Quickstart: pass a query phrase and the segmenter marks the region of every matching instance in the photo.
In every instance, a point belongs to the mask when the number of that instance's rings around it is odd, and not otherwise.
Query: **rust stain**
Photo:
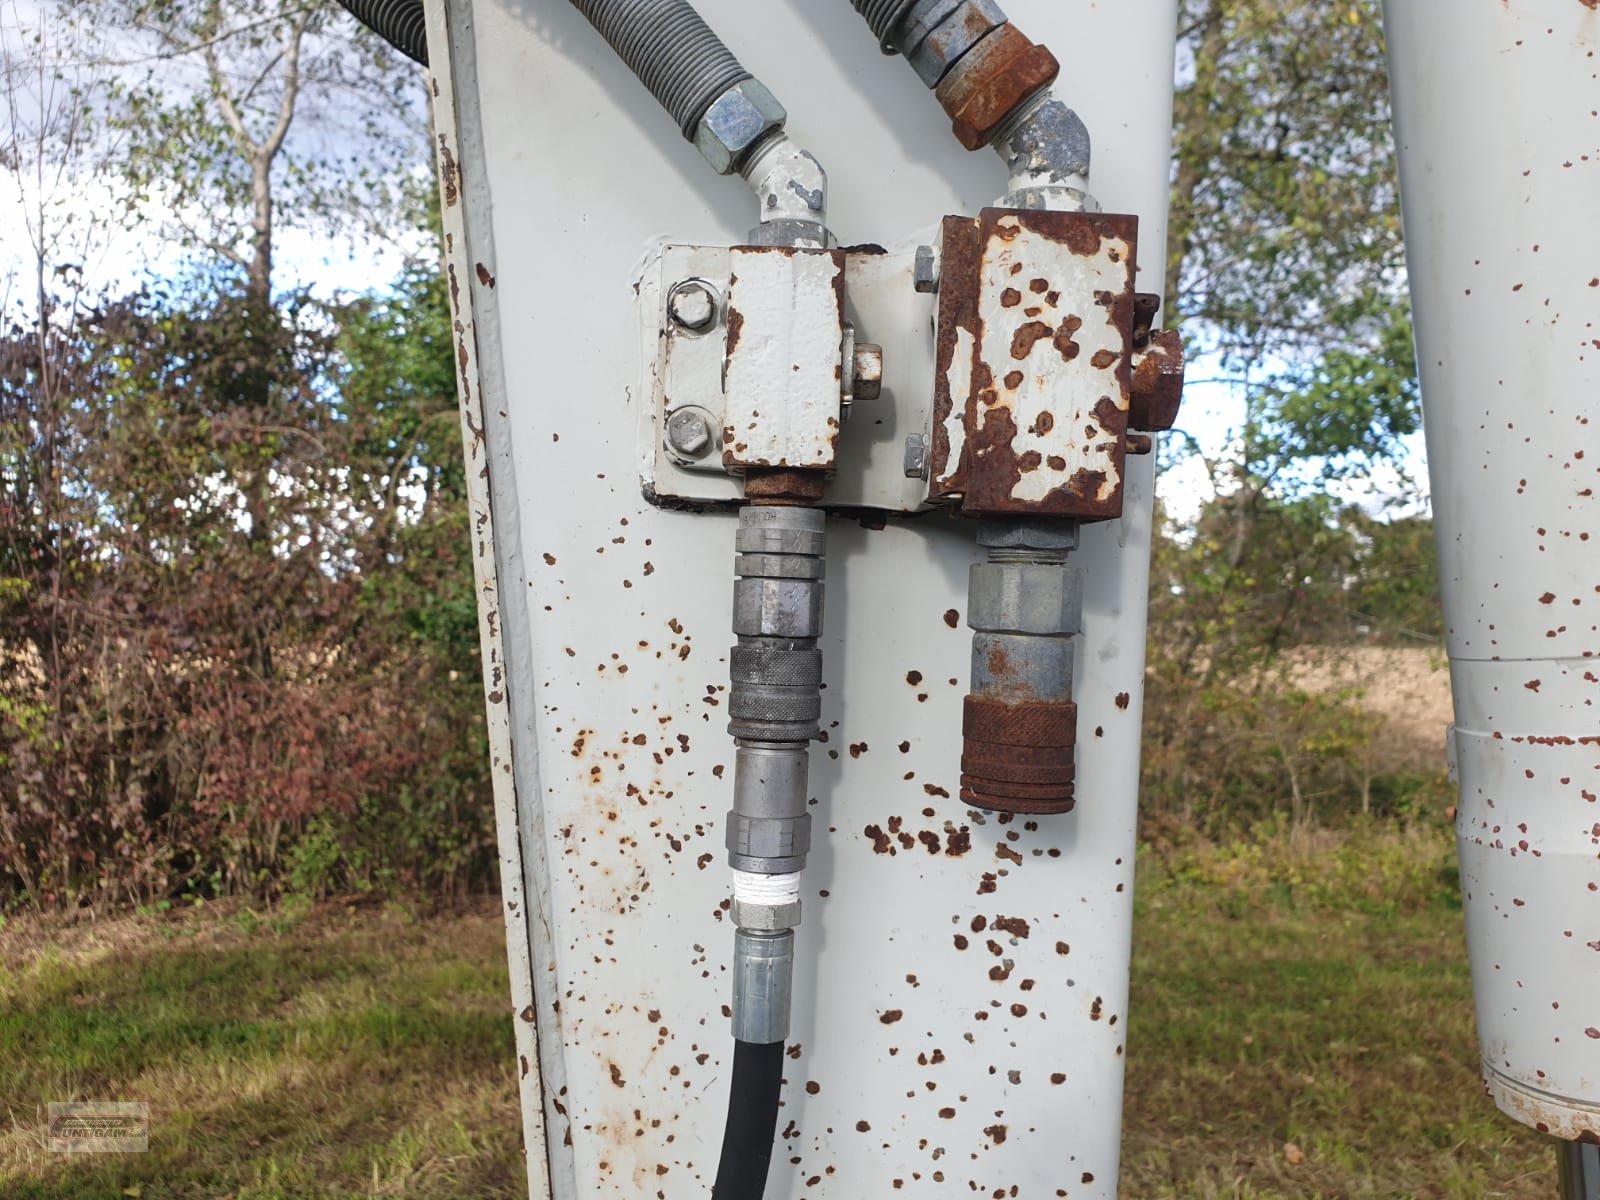
[[[1019,939],[1028,939],[1030,932],[1030,925],[1026,919],[1019,917],[1011,917],[997,916],[993,922],[994,928],[999,929]]]

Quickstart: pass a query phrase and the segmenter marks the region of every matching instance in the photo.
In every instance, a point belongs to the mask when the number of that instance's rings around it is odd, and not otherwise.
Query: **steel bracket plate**
[[[895,254],[873,247],[838,250],[815,257],[842,264],[842,303],[833,319],[852,326],[857,337],[882,345],[884,367],[879,397],[833,408],[840,427],[826,430],[828,414],[820,405],[790,404],[796,395],[839,397],[841,379],[824,379],[819,370],[824,345],[835,351],[829,369],[842,366],[837,339],[823,336],[830,314],[812,300],[826,290],[814,279],[807,288],[766,279],[769,294],[792,295],[805,320],[806,337],[788,340],[784,386],[754,390],[771,373],[770,353],[740,359],[753,346],[751,284],[753,271],[770,275],[781,265],[772,252],[740,247],[665,244],[647,257],[636,286],[643,381],[638,429],[639,468],[645,496],[662,507],[736,504],[742,497],[742,484],[734,473],[762,459],[781,459],[792,442],[791,464],[827,469],[826,450],[833,453],[825,507],[911,513],[928,507],[927,481],[905,474],[906,438],[928,434],[932,402],[934,298],[914,290],[914,248]],[[673,288],[690,280],[705,281],[718,295],[712,323],[702,329],[687,328],[668,312]],[[694,410],[717,436],[697,453],[685,453],[668,441],[668,421],[683,410]],[[780,402],[787,405],[788,431],[768,429],[760,452],[748,438]],[[763,320],[773,337],[781,333],[781,320],[773,313]],[[801,374],[810,375],[802,394],[790,384]],[[729,332],[729,312],[735,312],[736,339]]]

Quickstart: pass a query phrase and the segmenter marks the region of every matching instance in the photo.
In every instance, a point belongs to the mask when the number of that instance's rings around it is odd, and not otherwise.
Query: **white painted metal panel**
[[[1600,1135],[1600,668],[1600,426],[1595,420],[1600,378],[1600,14],[1591,0],[1391,0],[1386,6],[1407,241],[1456,719],[1453,745],[1462,790],[1456,830],[1485,1079],[1501,1108],[1529,1125],[1569,1138]]]
[[[713,176],[575,10],[554,0],[440,0],[432,13],[451,38],[437,75],[456,100],[457,128],[440,132],[459,164],[464,241],[450,252],[477,321],[484,437],[495,504],[495,574],[515,772],[501,783],[501,814],[515,814],[531,911],[511,924],[528,942],[538,1030],[551,1186],[555,1197],[704,1197],[715,1168],[731,1057],[722,829],[734,756],[725,727],[733,523],[729,516],[657,511],[639,490],[637,265],[651,239],[739,242],[752,219],[743,185]],[[973,529],[942,517],[830,525],[825,653],[827,742],[812,749],[818,840],[806,875],[785,1105],[769,1197],[822,1199],[906,1194],[1113,1197],[1117,1189],[1152,460],[1129,459],[1126,517],[1087,529],[1080,558],[1088,577],[1079,683],[1078,811],[1033,825],[972,815],[954,800],[970,637],[961,622]],[[791,110],[790,130],[830,171],[830,217],[841,242],[895,242],[949,213],[975,213],[1005,188],[997,159],[958,150],[936,105],[903,63],[883,59],[848,3],[705,1],[706,18]],[[1095,191],[1106,209],[1138,212],[1145,247],[1164,244],[1174,0],[1129,5],[1014,0],[1010,15],[1062,57],[1066,94],[1097,136]],[[1158,280],[1161,255],[1149,252],[1144,286]]]

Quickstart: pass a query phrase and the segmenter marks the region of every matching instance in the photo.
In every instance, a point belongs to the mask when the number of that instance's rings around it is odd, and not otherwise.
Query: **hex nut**
[[[823,586],[820,581],[797,579],[742,578],[735,580],[734,593],[733,629],[736,635],[749,637],[812,638],[820,636],[822,630]]]
[[[939,266],[938,255],[931,245],[920,245],[915,251],[913,263],[913,282],[914,290],[919,293],[929,294],[937,292],[939,284]]]
[[[796,928],[801,922],[801,902],[798,898],[781,904],[768,904],[744,901],[734,897],[731,906],[731,916],[736,927],[741,929],[770,932],[775,932]]]
[[[934,92],[952,121],[952,131],[965,149],[976,150],[988,144],[1018,109],[1035,94],[1054,81],[1059,72],[1059,63],[1045,46],[1035,44],[1008,22],[991,32],[946,75]]]
[[[786,119],[786,110],[759,80],[749,77],[725,91],[712,102],[696,126],[693,142],[708,163],[720,174],[732,174],[747,154],[770,132],[783,126]]]
[[[853,377],[852,396],[858,400],[875,400],[880,397],[883,371],[883,351],[881,346],[872,343],[855,342],[853,354]]]
[[[968,626],[982,632],[1063,635],[1077,633],[1081,629],[1083,585],[1080,569],[1048,564],[1002,562],[974,564],[969,573]]]
[[[1006,22],[1005,14],[993,0],[962,0],[923,28],[911,31],[903,50],[910,65],[927,87],[934,88],[965,54],[995,28]]]

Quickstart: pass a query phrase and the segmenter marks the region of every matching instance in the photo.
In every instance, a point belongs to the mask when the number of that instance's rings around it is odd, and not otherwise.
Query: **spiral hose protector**
[[[774,1145],[781,1087],[784,1043],[762,1044],[736,1041],[729,1103],[721,1156],[712,1194],[713,1200],[762,1200]]]
[[[575,7],[584,15],[674,119],[685,137],[692,139],[697,124],[713,100],[733,85],[752,77],[686,0],[571,0]]]
[[[906,13],[916,5],[917,0],[852,0],[853,7],[867,22],[885,53],[895,53],[895,48],[892,43],[892,35]]]
[[[422,0],[337,0],[341,5],[361,22],[406,56],[424,66],[428,65],[425,12]]]

